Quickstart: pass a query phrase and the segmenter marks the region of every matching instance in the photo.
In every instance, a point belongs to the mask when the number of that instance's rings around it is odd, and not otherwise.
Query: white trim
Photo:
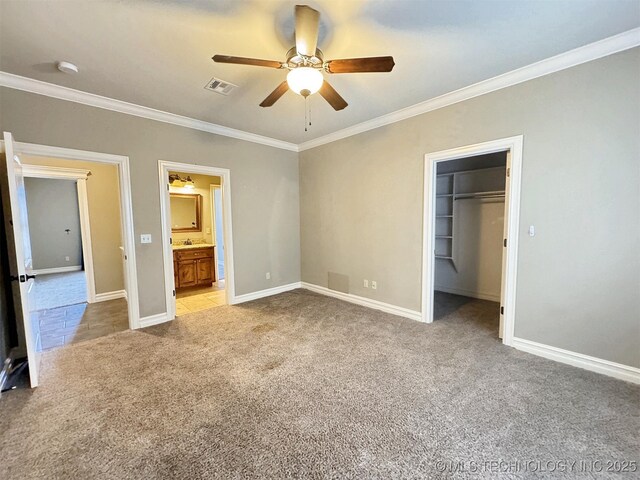
[[[582,64],[613,54],[636,47],[640,45],[640,27],[619,34],[560,54],[506,73],[439,96],[370,120],[345,128],[321,137],[299,144],[298,150],[303,151],[381,127],[483,95]]]
[[[101,302],[113,300],[121,298],[127,298],[127,294],[125,290],[119,290],[115,291],[95,294],[94,302]]]
[[[167,322],[169,319],[166,313],[157,314],[141,318],[139,322],[139,328],[144,328],[148,327],[162,323]]]
[[[23,174],[26,177],[35,178],[58,179],[79,180],[83,179],[86,180],[91,171],[84,169],[76,169],[72,168],[37,165],[24,164],[22,168]]]
[[[215,246],[214,253],[214,268],[216,281],[216,285],[220,282],[219,272],[219,265],[220,245],[218,245],[217,238],[216,218],[215,209],[215,189],[221,189],[221,185],[210,184],[210,199],[211,217],[212,225],[211,229],[212,237],[212,242]],[[222,246],[224,249],[224,242]],[[223,266],[224,264],[224,258],[223,260]]]
[[[87,299],[88,303],[92,303],[96,301],[96,295],[95,278],[93,258],[92,241],[90,222],[90,217],[88,201],[87,182],[87,177],[77,180],[77,187],[79,210],[79,214],[81,230],[83,258],[85,267],[85,277],[87,288]]]
[[[635,28],[497,76],[416,104],[325,135],[297,145],[293,143],[235,129],[212,123],[114,99],[0,71],[0,86],[28,92],[108,110],[247,141],[296,152],[307,150],[425,113],[566,69],[636,47],[640,45],[640,28]]]
[[[421,320],[421,313],[417,311],[367,298],[351,294],[336,291],[328,288],[305,282],[301,282],[301,287],[306,289],[323,295],[332,297],[352,303],[406,318],[419,321]]]
[[[513,337],[512,346],[516,349],[555,361],[563,363],[637,384],[640,384],[640,369],[606,360],[539,343],[517,337]]]
[[[42,275],[47,275],[52,274],[72,272],[77,271],[82,271],[82,265],[78,265],[76,266],[71,266],[59,267],[39,269],[30,270],[29,274]]]
[[[174,294],[174,276],[173,253],[171,241],[170,197],[169,198],[168,181],[169,171],[174,171],[220,177],[221,181],[223,209],[223,231],[225,250],[224,254],[225,276],[225,290],[226,304],[235,304],[235,286],[232,215],[231,201],[232,197],[231,190],[230,170],[217,167],[172,162],[159,160],[159,190],[162,225],[162,236],[164,275],[166,312],[167,320],[174,320],[176,313],[176,304]]]
[[[435,285],[433,290],[437,291],[479,299],[497,302],[500,302],[500,295],[490,294],[480,292],[442,286]]]
[[[293,283],[284,285],[254,292],[246,294],[235,296],[234,302],[231,304],[235,305],[270,296],[282,293],[296,289],[302,287],[301,282],[295,282]]]
[[[299,151],[296,144],[196,119],[167,112],[70,88],[0,71],[0,86],[19,90],[108,110],[180,126],[223,136],[291,151]]]
[[[51,157],[72,160],[78,160],[96,162],[116,165],[118,169],[120,190],[120,199],[122,230],[125,260],[125,280],[127,293],[129,325],[131,329],[139,328],[139,303],[133,220],[129,160],[128,156],[109,154],[27,143],[15,142],[16,150],[20,153],[25,155]],[[0,146],[4,151],[4,142],[0,142]]]
[[[510,176],[505,196],[505,221],[508,229],[506,253],[506,266],[504,276],[504,322],[503,343],[511,346],[515,322],[515,309],[517,274],[517,255],[518,245],[521,177],[523,146],[522,135],[426,154],[424,165],[424,186],[422,270],[422,321],[429,323],[433,321],[433,311],[434,307],[433,288],[435,281],[434,241],[435,221],[435,207],[436,171],[438,162],[504,151],[510,152],[507,167]]]

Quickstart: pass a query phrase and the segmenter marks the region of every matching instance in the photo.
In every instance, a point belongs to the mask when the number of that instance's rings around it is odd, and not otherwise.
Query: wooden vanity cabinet
[[[214,247],[204,247],[200,248],[195,248],[179,250],[174,250],[174,282],[176,289],[180,288],[198,286],[211,286],[215,280],[214,259]]]

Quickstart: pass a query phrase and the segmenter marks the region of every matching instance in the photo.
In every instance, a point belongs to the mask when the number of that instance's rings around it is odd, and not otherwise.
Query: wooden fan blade
[[[319,91],[320,95],[337,111],[342,110],[349,105],[325,79]]]
[[[331,60],[327,62],[327,71],[330,73],[353,73],[376,72],[391,72],[395,64],[394,60],[392,56],[384,56],[382,57],[359,58],[351,59],[345,59]]]
[[[269,60],[257,59],[241,57],[222,55],[216,55],[211,58],[216,62],[221,63],[236,64],[256,66],[266,67],[280,69],[278,68],[283,68],[281,62]]]
[[[295,5],[295,30],[296,50],[298,54],[311,57],[315,56],[318,38],[319,22],[319,12],[311,7],[304,5]]]
[[[286,80],[285,80],[259,104],[262,107],[270,107],[280,98],[286,93],[289,88]]]

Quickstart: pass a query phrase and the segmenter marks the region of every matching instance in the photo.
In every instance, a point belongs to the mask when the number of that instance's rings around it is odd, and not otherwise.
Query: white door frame
[[[139,303],[133,220],[129,163],[129,157],[125,156],[42,145],[28,143],[16,142],[17,152],[24,155],[84,161],[109,164],[117,166],[119,175],[120,191],[121,225],[124,245],[125,265],[125,279],[127,295],[129,326],[132,329],[140,328],[139,321]],[[85,243],[90,244],[83,239],[83,255]],[[1,142],[3,151],[5,142]],[[82,193],[86,196],[86,190]]]
[[[95,282],[93,264],[93,258],[91,240],[90,219],[89,214],[86,182],[88,177],[91,173],[89,170],[59,167],[34,165],[24,164],[22,169],[23,177],[65,180],[75,181],[77,186],[78,198],[78,202],[83,258],[87,290],[87,299],[88,303],[92,303],[96,302]]]
[[[433,322],[434,298],[434,281],[435,267],[434,252],[436,173],[438,163],[445,161],[505,151],[510,151],[510,161],[508,160],[507,169],[509,177],[508,188],[505,192],[505,220],[507,232],[506,260],[504,286],[504,327],[503,344],[512,345],[515,323],[515,308],[517,273],[517,258],[519,223],[523,136],[521,135],[442,151],[425,154],[424,173],[423,245],[422,286],[422,321],[428,323]]]
[[[214,258],[215,262],[215,266],[214,266],[216,282],[219,282],[219,273],[218,258],[220,249],[217,243],[216,213],[215,212],[215,189],[222,189],[221,185],[217,185],[211,184],[209,189],[210,193],[210,206],[211,210],[212,230],[212,235],[213,241],[216,246]],[[223,234],[224,237],[224,231]]]
[[[221,177],[222,203],[223,203],[223,231],[225,247],[225,295],[227,304],[235,304],[235,294],[232,225],[231,192],[230,169],[159,160],[159,189],[161,212],[164,273],[165,277],[166,321],[174,320],[176,307],[174,292],[174,278],[173,253],[171,239],[171,229],[169,183],[169,171]]]

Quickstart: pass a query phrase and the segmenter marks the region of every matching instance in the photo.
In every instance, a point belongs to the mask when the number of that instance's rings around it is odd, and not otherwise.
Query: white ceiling
[[[392,73],[372,74],[324,75],[350,105],[344,111],[334,112],[318,94],[310,97],[312,128],[304,132],[304,100],[290,91],[271,108],[262,108],[257,105],[285,78],[285,71],[257,67],[217,64],[210,60],[214,53],[280,60],[293,44],[293,6],[304,1],[176,0],[0,0],[0,70],[11,73],[295,143],[302,143],[572,49],[640,26],[640,1],[632,0],[335,0],[306,2],[322,13],[320,46],[326,59],[393,55],[397,64]],[[214,76],[241,86],[227,97],[203,89],[204,85]],[[64,59],[78,64],[81,73],[72,77],[56,71],[54,62]]]

